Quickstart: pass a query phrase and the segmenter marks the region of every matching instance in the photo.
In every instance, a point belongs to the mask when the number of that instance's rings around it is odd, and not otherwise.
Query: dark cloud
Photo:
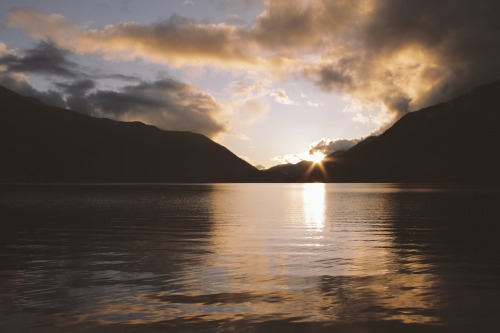
[[[80,81],[86,79],[91,79],[95,80],[104,79],[112,79],[131,82],[140,81],[137,77],[121,74],[112,74],[101,71],[98,73],[94,70],[85,71],[75,62],[71,60],[71,52],[59,48],[53,44],[45,42],[41,42],[33,48],[25,51],[20,55],[9,53],[0,57],[0,65],[5,66],[5,71],[14,72],[47,75],[50,77],[57,77],[70,80],[76,80]]]
[[[95,80],[100,79],[112,79],[122,81],[134,82],[138,82],[142,80],[141,79],[135,76],[120,74],[116,74],[103,73],[99,74],[93,73],[91,73],[86,75],[87,77]]]
[[[170,79],[164,79],[152,82],[142,82],[138,84],[124,87],[116,91],[104,90],[97,90],[86,95],[84,100],[87,104],[82,107],[86,110],[91,110],[91,114],[125,120],[136,120],[145,122],[166,130],[182,130],[200,133],[213,137],[226,130],[226,125],[217,120],[217,116],[221,111],[221,107],[212,96],[198,90],[193,86]],[[82,83],[83,88],[92,88]]]
[[[96,87],[96,81],[89,79],[80,79],[69,83],[56,83],[57,87],[63,92],[66,97],[66,103],[68,108],[74,110],[81,112],[88,113],[92,113],[92,107],[88,100],[88,93]]]
[[[32,85],[22,77],[18,77],[14,76],[4,73],[0,73],[0,85],[5,87],[18,93],[22,95],[36,98],[45,103],[49,105],[57,106],[61,107],[65,107],[66,105],[64,98],[60,92],[53,90],[44,91],[40,91],[32,87]]]
[[[69,83],[56,83],[57,90],[40,91],[33,88],[29,82],[5,74],[0,76],[0,84],[23,95],[34,97],[50,105],[66,108],[93,115],[126,121],[141,121],[158,127],[165,130],[191,131],[213,137],[227,130],[227,125],[216,119],[222,108],[213,97],[208,94],[198,90],[193,86],[169,79],[152,82],[142,82],[136,85],[127,86],[116,91],[96,89],[95,81],[87,79],[79,80]]]
[[[383,99],[384,104],[391,110],[395,110],[396,111],[401,115],[403,115],[409,112],[410,110],[411,99],[402,92],[398,91],[394,91],[392,92],[388,92],[388,93]]]
[[[42,43],[34,48],[26,51],[20,56],[12,52],[3,52],[0,62],[4,67],[0,74],[0,84],[21,94],[39,99],[47,104],[66,108],[93,115],[103,116],[125,121],[132,120],[142,121],[166,130],[185,130],[204,134],[213,137],[226,130],[226,125],[220,122],[216,118],[221,111],[221,106],[210,95],[199,90],[195,87],[172,79],[164,79],[152,82],[143,82],[137,78],[124,75],[103,73],[97,74],[89,74],[85,72],[76,64],[69,60],[70,53],[59,49],[55,46],[46,43]],[[52,82],[53,89],[46,91],[40,91],[31,86],[27,74],[43,74],[49,77],[63,79],[64,81]],[[113,91],[99,89],[99,80],[111,78],[139,82]]]
[[[329,91],[334,89],[338,90],[342,90],[349,87],[352,83],[352,78],[348,75],[332,67],[326,66],[319,69],[319,77],[316,83],[321,89]]]
[[[450,98],[480,84],[498,79],[500,75],[500,23],[498,16],[500,12],[500,2],[496,0],[460,0],[439,2],[428,0],[412,0],[402,1],[380,0],[365,31],[366,49],[376,56],[386,56],[412,47],[416,50],[423,49],[429,54],[429,63],[420,65],[427,68],[421,73],[422,79],[433,83],[432,88],[420,95],[415,96],[412,106],[418,108]]]
[[[327,155],[331,154],[335,152],[348,150],[355,145],[361,141],[358,139],[354,139],[346,140],[348,139],[331,140],[327,139],[323,139],[310,145],[309,152],[310,156],[316,152],[319,152]]]
[[[65,93],[72,94],[86,94],[89,90],[94,89],[96,85],[95,81],[88,79],[83,79],[81,80],[77,80],[70,83],[59,83],[55,84],[60,88],[63,89]]]
[[[500,10],[500,2],[492,0],[477,1],[463,0],[440,2],[425,0],[396,1],[392,0],[364,1],[351,1],[352,6],[339,2],[317,0],[301,3],[304,9],[301,13],[307,16],[315,16],[316,20],[300,20],[307,27],[302,31],[311,37],[299,36],[295,44],[295,50],[303,50],[305,40],[314,43],[316,61],[311,63],[305,62],[301,73],[314,82],[321,90],[344,93],[360,102],[352,105],[384,105],[391,116],[390,124],[382,117],[371,118],[380,126],[378,134],[406,113],[447,100],[477,86],[500,78],[500,21],[497,14]],[[311,27],[326,18],[335,23],[322,25],[321,33]],[[293,29],[283,29],[282,34],[291,33],[282,41],[293,40]],[[281,18],[267,24],[282,26]],[[270,10],[264,20],[272,17]],[[322,7],[322,12],[313,9]],[[362,112],[353,107],[353,112]]]
[[[171,79],[164,79],[152,82],[141,82],[137,84],[123,87],[117,90],[98,90],[94,81],[86,79],[67,84],[58,84],[64,93],[69,108],[96,116],[102,116],[125,121],[141,121],[158,127],[165,130],[180,130],[200,133],[213,137],[226,130],[226,125],[218,121],[217,117],[221,110],[220,105],[209,95],[196,89],[196,87]]]
[[[79,93],[70,91],[70,87],[79,83],[84,82],[95,85],[91,79],[84,79],[87,75],[80,71],[78,65],[69,59],[71,55],[69,51],[62,50],[51,44],[42,42],[33,48],[25,51],[21,54],[10,52],[5,52],[0,58],[0,65],[4,66],[3,70],[0,74],[0,84],[23,95],[37,98],[47,104],[62,107],[68,107],[73,108],[66,96],[78,96]],[[50,81],[57,79],[63,79],[67,81],[63,83],[55,83],[54,89],[50,89],[47,91],[41,91],[34,88],[29,81],[27,74],[37,74],[42,75]]]
[[[68,51],[62,50],[49,43],[42,42],[32,49],[27,50],[23,56],[17,56],[12,54],[6,55],[0,58],[0,65],[6,66],[8,71],[19,72],[24,72],[58,76],[62,77],[73,78],[82,74],[74,71],[77,65],[68,59],[69,53]]]

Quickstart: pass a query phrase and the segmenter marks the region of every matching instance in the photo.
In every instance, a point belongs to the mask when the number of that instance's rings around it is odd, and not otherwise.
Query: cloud
[[[306,74],[321,88],[328,91],[341,91],[362,99],[382,102],[388,110],[392,111],[396,119],[403,114],[450,98],[482,83],[497,79],[500,75],[500,64],[496,61],[500,56],[500,38],[498,34],[500,23],[495,14],[500,10],[500,2],[491,0],[481,1],[480,6],[476,1],[463,0],[440,4],[435,2],[415,0],[403,1],[378,0],[365,18],[357,23],[356,42],[346,43],[326,53],[320,65],[310,67]]]
[[[272,97],[275,102],[287,105],[298,105],[295,101],[291,100],[287,95],[284,89],[273,90],[271,87],[271,82],[267,80],[259,80],[254,82],[242,81],[232,81],[226,90],[232,97],[229,103],[234,113],[238,113],[240,117],[247,113],[247,123],[253,123],[264,118],[270,107],[266,97]]]
[[[347,17],[352,16],[359,11],[358,6],[347,0],[337,1],[333,4],[328,2],[293,0],[285,1],[265,1],[266,9],[256,20],[254,25],[249,27],[227,23],[213,24],[199,22],[175,15],[163,21],[145,25],[132,22],[124,22],[112,25],[108,25],[101,29],[90,29],[84,26],[77,26],[60,14],[46,14],[39,10],[31,8],[19,8],[9,12],[9,26],[19,29],[36,39],[54,44],[61,48],[82,54],[93,53],[101,54],[106,57],[117,57],[127,59],[140,58],[152,61],[165,62],[177,65],[199,65],[212,64],[226,67],[230,65],[241,68],[251,66],[268,70],[277,66],[289,66],[296,61],[297,54],[289,54],[290,51],[309,49],[328,39],[323,37],[325,29],[332,29],[332,33],[348,22]],[[258,6],[262,1],[246,0],[242,2],[247,6]],[[328,15],[343,10],[342,17],[332,21]],[[220,5],[228,6],[239,1],[220,1]]]
[[[272,160],[281,164],[295,164],[300,162],[304,160],[310,160],[313,155],[320,153],[326,156],[331,154],[335,152],[344,151],[349,149],[354,146],[362,140],[358,139],[343,139],[333,140],[324,138],[316,142],[311,143],[306,151],[300,153],[288,154],[277,156],[272,158]]]
[[[324,90],[333,90],[335,89],[340,90],[343,88],[348,87],[352,85],[352,78],[347,74],[342,72],[342,71],[330,66],[326,65],[319,69],[319,76],[316,82],[318,86]]]
[[[288,105],[298,105],[297,103],[289,98],[284,89],[280,89],[270,93],[270,96],[274,97],[274,100],[278,103]]]
[[[231,14],[233,15],[227,15],[225,19],[225,23],[230,25],[239,26],[244,24],[245,22],[237,15]]]
[[[0,84],[23,95],[38,98],[47,104],[71,109],[92,115],[108,117],[113,119],[129,121],[142,121],[166,130],[175,130],[190,131],[204,134],[212,138],[228,130],[228,125],[217,119],[223,108],[211,95],[194,86],[171,79],[162,79],[151,82],[141,81],[137,78],[121,75],[104,73],[98,74],[89,74],[82,71],[77,64],[69,60],[69,53],[50,44],[42,43],[20,56],[13,50],[9,50],[5,45],[0,43]],[[46,91],[41,91],[34,88],[29,79],[29,73],[49,75],[64,80],[53,82],[53,88]],[[137,83],[113,90],[99,90],[99,79],[118,78],[131,82]]]
[[[8,49],[5,44],[0,43],[0,84],[22,95],[34,97],[49,105],[61,107],[84,112],[91,113],[86,93],[97,86],[96,82],[102,79],[118,79],[122,81],[134,82],[141,81],[137,78],[121,74],[112,74],[101,71],[94,70],[90,73],[83,72],[78,64],[70,59],[71,53],[46,42],[42,42],[33,48],[22,52]],[[53,88],[46,91],[41,91],[33,87],[30,80],[29,74],[43,75],[46,81],[53,81]]]
[[[354,146],[362,140],[356,139],[344,139],[332,140],[323,138],[323,139],[309,145],[309,154],[311,155],[317,152],[324,153],[322,154],[328,155],[340,151],[344,151],[349,149]]]
[[[23,56],[18,56],[15,54],[8,54],[0,57],[0,65],[5,65],[9,71],[20,72],[26,72],[51,75],[55,75],[63,77],[74,77],[79,74],[73,72],[76,64],[68,60],[68,54],[69,52],[61,50],[48,43],[41,43],[34,48],[26,51]]]
[[[304,160],[304,158],[303,154],[285,154],[287,155],[277,156],[270,159],[273,161],[278,162],[278,164],[294,164],[298,163],[303,160]]]
[[[10,54],[14,51],[13,50],[9,50],[7,46],[4,43],[0,42],[0,57],[2,57]]]
[[[232,97],[226,102],[227,110],[231,113],[233,122],[239,125],[248,125],[256,123],[264,119],[269,111],[270,107],[266,98],[271,92],[268,81],[263,81],[249,82],[240,80],[231,82],[226,90]]]
[[[270,93],[269,87],[270,83],[269,81],[261,80],[255,82],[251,82],[240,80],[231,82],[227,88],[227,91],[231,93],[234,96],[238,98],[249,98],[249,96],[254,97],[261,97],[265,96]]]
[[[0,71],[0,85],[5,87],[18,93],[27,96],[34,97],[47,104],[61,107],[65,107],[66,103],[63,97],[59,92],[54,90],[42,91],[33,88],[28,78],[24,75],[17,73],[12,73],[4,72]]]
[[[218,102],[209,94],[199,90],[193,86],[170,79],[163,79],[158,81],[148,82],[142,82],[138,84],[126,86],[116,91],[106,90],[99,90],[86,94],[84,100],[88,103],[84,108],[94,115],[103,116],[126,121],[140,121],[154,125],[165,130],[171,130],[190,131],[207,135],[212,138],[227,130],[227,124],[220,122],[217,118],[222,110]],[[83,91],[91,89],[91,85],[85,85],[84,81],[79,87]],[[70,89],[77,91],[73,85]]]
[[[282,1],[278,0],[267,0],[266,5],[266,10],[259,16],[251,30],[251,38],[268,50],[294,52],[304,52],[314,50],[315,52],[325,44],[331,42],[337,33],[362,16],[366,5],[370,1],[362,0],[347,0],[325,1],[311,0],[307,1],[299,0]]]
[[[258,62],[259,56],[252,51],[251,44],[246,43],[241,35],[241,29],[227,24],[204,24],[175,15],[166,20],[148,25],[143,25],[133,22],[128,22],[109,25],[100,30],[76,26],[63,16],[56,14],[48,15],[36,9],[23,8],[10,11],[9,25],[22,30],[27,34],[36,39],[57,45],[60,48],[83,54],[97,53],[107,57],[117,57],[125,59],[139,58],[159,62],[168,62],[174,64],[201,64],[207,62],[218,63],[226,66],[232,63],[239,63],[249,65]]]
[[[142,82],[138,84],[124,87],[116,91],[95,89],[96,83],[89,79],[73,82],[68,84],[62,83],[57,84],[58,90],[39,91],[33,87],[26,76],[0,72],[0,84],[23,95],[34,97],[50,105],[67,108],[97,116],[126,121],[141,121],[158,127],[165,130],[190,131],[203,134],[212,138],[228,130],[228,125],[218,120],[218,116],[222,110],[221,105],[208,93],[196,89],[196,87],[172,80],[162,80],[151,82]]]
[[[132,22],[119,23],[99,29],[77,26],[61,15],[44,13],[34,9],[20,9],[10,12],[8,25],[22,30],[35,39],[52,43],[60,48],[81,54],[96,53],[108,57],[117,57],[127,59],[138,58],[177,65],[212,65],[248,71],[257,70],[282,78],[306,78],[325,91],[346,94],[365,103],[381,106],[393,120],[408,112],[452,97],[482,83],[500,78],[500,21],[497,17],[500,10],[500,3],[496,0],[458,0],[445,3],[427,0],[340,0],[336,1],[318,0],[265,0],[263,11],[249,27],[230,22],[218,24],[203,23],[176,16],[163,21],[145,25]],[[233,1],[219,0],[220,4],[229,6]]]
[[[496,13],[500,12],[500,2],[492,0],[486,0],[479,2],[462,0],[440,6],[431,3],[413,0],[410,4],[411,8],[405,8],[398,3],[391,5],[386,1],[379,12],[378,20],[385,20],[391,22],[384,34],[389,34],[386,42],[388,50],[399,50],[404,49],[413,44],[425,49],[433,63],[427,62],[422,68],[419,79],[422,83],[433,82],[433,88],[420,96],[415,96],[417,106],[439,102],[444,98],[450,98],[480,84],[497,79],[500,75],[500,64],[498,60],[500,56],[500,22]],[[413,13],[409,19],[409,27],[402,24],[400,16],[404,15],[408,16],[410,9]],[[369,38],[372,43],[381,38],[381,34],[371,30]],[[370,28],[381,29],[380,25],[374,21]],[[404,41],[405,36],[411,38],[412,44]],[[415,89],[421,88],[416,84]]]
[[[0,46],[0,66],[3,66],[5,71],[13,73],[25,73],[43,75],[52,79],[56,77],[69,80],[74,80],[91,79],[95,80],[102,79],[117,79],[123,81],[131,81],[129,82],[140,81],[136,77],[120,74],[111,73],[101,70],[94,70],[90,72],[84,72],[76,62],[70,59],[72,55],[69,51],[62,50],[54,45],[46,42],[41,42],[33,48],[20,53],[13,50],[8,50],[5,45]],[[7,50],[3,52],[2,49]]]
[[[234,102],[230,105],[236,110],[233,112],[238,114],[233,118],[235,122],[239,122],[245,125],[253,124],[264,120],[268,113],[270,109],[269,103],[267,101],[257,98],[253,98],[240,102]]]
[[[11,61],[17,59],[16,51],[8,48],[6,45],[0,42],[0,85],[17,92],[17,93],[28,96],[34,97],[48,104],[62,107],[66,104],[62,95],[57,90],[40,91],[32,87],[29,77],[25,73],[10,70]]]
[[[88,92],[96,88],[96,81],[89,79],[79,79],[69,83],[65,83],[61,82],[56,84],[58,88],[62,91],[66,98],[66,106],[70,109],[82,112],[91,114],[93,112],[92,108],[92,104],[88,101]]]
[[[322,106],[325,105],[321,102],[314,102],[310,100],[308,100],[307,103],[308,106],[311,107],[317,108]]]

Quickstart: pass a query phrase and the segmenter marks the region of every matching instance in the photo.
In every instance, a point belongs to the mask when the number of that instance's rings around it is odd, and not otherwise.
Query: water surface
[[[4,186],[0,188],[0,332],[393,332],[443,332],[498,331],[500,288],[500,192],[470,187],[380,184],[202,184],[198,185],[158,185]]]

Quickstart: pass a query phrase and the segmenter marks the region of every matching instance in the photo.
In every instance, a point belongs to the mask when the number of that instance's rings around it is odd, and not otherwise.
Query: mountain
[[[342,154],[333,154],[327,157],[322,167],[324,172],[318,173],[319,166],[309,165],[313,172],[311,177],[301,172],[305,165],[294,165],[280,168],[281,178],[289,174],[288,181],[376,182],[467,182],[500,183],[500,80],[490,84],[481,86],[465,94],[450,101],[407,114],[380,136],[366,139]]]
[[[166,131],[138,122],[121,122],[103,118],[96,118],[76,112],[46,105],[35,99],[21,96],[5,88],[0,87],[0,178],[0,183],[25,182],[223,182],[239,180],[257,172],[255,168],[232,153],[227,149],[202,135],[189,132]]]
[[[285,182],[319,181],[336,182],[465,182],[500,183],[500,80],[477,88],[450,101],[407,114],[380,136],[368,138],[345,152],[337,152],[327,157],[324,163],[316,165],[306,161],[295,164],[280,165],[261,172],[220,145],[202,135],[189,132],[163,131],[155,127],[136,122],[120,122],[86,115],[46,105],[35,99],[21,96],[0,86],[0,183],[13,182],[226,182],[230,181]]]

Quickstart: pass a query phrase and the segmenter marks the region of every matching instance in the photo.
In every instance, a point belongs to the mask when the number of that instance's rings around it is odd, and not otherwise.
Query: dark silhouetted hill
[[[35,99],[21,96],[0,86],[0,182],[223,182],[240,180],[257,171],[254,167],[236,156],[227,149],[202,135],[189,132],[163,131],[155,127],[138,122],[122,122],[101,118],[96,118],[76,112],[49,106]]]
[[[319,177],[306,178],[306,181],[363,182],[465,182],[500,183],[500,80],[491,84],[481,86],[468,93],[450,101],[407,114],[380,136],[366,139],[342,154],[329,155],[324,165],[328,177]],[[304,166],[289,165],[279,167],[279,174],[295,175],[288,177],[288,181],[300,181],[305,175],[299,175]]]

